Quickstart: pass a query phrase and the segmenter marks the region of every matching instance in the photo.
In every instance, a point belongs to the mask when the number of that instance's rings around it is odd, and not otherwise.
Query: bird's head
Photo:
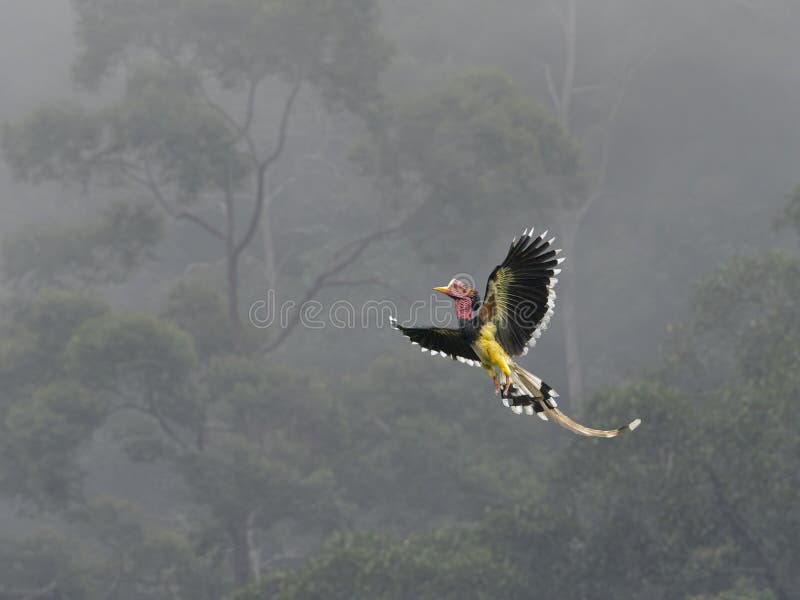
[[[449,296],[454,299],[470,298],[473,291],[468,284],[454,277],[446,287],[435,287],[433,290]]]
[[[454,277],[447,286],[433,288],[433,290],[449,296],[455,300],[457,317],[460,319],[470,319],[472,316],[472,311],[478,307],[479,303],[479,296],[476,290],[466,283]]]

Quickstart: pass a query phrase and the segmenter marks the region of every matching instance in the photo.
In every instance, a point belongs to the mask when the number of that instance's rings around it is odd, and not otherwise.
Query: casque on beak
[[[449,295],[450,289],[449,291],[449,287],[444,286],[442,287],[434,287],[433,290],[441,293],[447,295]]]

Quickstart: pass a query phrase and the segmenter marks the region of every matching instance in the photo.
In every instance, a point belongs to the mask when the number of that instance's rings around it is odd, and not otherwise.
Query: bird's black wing
[[[494,324],[496,328],[495,337],[504,349],[512,356],[524,355],[547,327],[553,313],[555,294],[553,288],[557,280],[555,276],[561,271],[557,266],[564,260],[556,255],[561,251],[552,249],[553,239],[545,241],[546,232],[536,237],[526,230],[520,238],[513,241],[504,262],[494,269],[488,280],[484,302],[479,311],[479,319],[482,324]]]
[[[475,365],[480,364],[479,358],[470,345],[462,335],[461,331],[457,329],[431,327],[427,328],[405,327],[398,324],[396,320],[392,318],[391,323],[392,327],[400,331],[410,339],[412,343],[420,346],[423,352],[430,352],[432,356],[441,355],[466,364]]]

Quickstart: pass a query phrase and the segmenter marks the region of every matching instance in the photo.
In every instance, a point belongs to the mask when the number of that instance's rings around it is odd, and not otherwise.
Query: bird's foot
[[[503,393],[504,396],[507,396],[511,387],[512,383],[510,376],[511,375],[506,375],[506,384]]]
[[[501,382],[495,377],[493,377],[494,387],[494,394],[497,395],[500,393],[501,386]]]

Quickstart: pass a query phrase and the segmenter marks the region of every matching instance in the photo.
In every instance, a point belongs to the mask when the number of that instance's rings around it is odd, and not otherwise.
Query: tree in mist
[[[579,196],[584,185],[577,148],[542,107],[507,76],[495,71],[478,71],[457,76],[432,91],[398,101],[386,118],[384,126],[357,153],[365,172],[375,177],[379,184],[411,197],[420,196],[422,200],[410,223],[413,227],[409,234],[416,240],[425,240],[424,249],[446,252],[467,246],[468,239],[475,246],[492,248],[495,236],[508,236],[505,225],[525,214],[544,212],[564,195]]]
[[[64,537],[52,533],[36,535],[21,542],[4,538],[0,544],[0,576],[3,582],[0,586],[0,600],[20,600],[26,598],[39,598],[43,600],[59,600],[64,598],[91,597],[92,588],[77,552]]]
[[[74,0],[82,49],[75,66],[75,80],[90,92],[109,80],[111,89],[122,87],[117,96],[100,109],[78,106],[51,105],[38,110],[21,123],[5,131],[4,144],[7,160],[18,177],[30,180],[71,179],[87,184],[92,181],[135,189],[149,196],[169,217],[193,223],[224,246],[229,322],[238,337],[240,327],[239,264],[261,225],[267,194],[267,174],[284,152],[291,120],[304,86],[315,90],[328,110],[342,109],[365,116],[375,111],[377,78],[389,54],[376,29],[378,14],[376,3],[362,0],[229,2],[223,1],[149,3],[109,0],[100,3]],[[222,219],[217,218],[216,206],[222,206]],[[271,99],[282,97],[278,107]],[[334,261],[332,269],[345,267]]]
[[[123,283],[141,266],[154,258],[154,248],[163,237],[163,225],[157,214],[150,207],[124,203],[115,203],[102,209],[99,217],[75,224],[45,227],[34,225],[23,228],[6,238],[0,248],[5,279],[16,288],[69,287],[78,284],[89,285]]]
[[[176,413],[172,405],[181,401],[167,390],[166,380],[175,377],[176,386],[183,388],[193,353],[188,335],[148,317],[127,315],[113,316],[106,304],[81,292],[44,290],[20,298],[11,308],[13,318],[3,323],[3,344],[0,360],[0,378],[4,392],[0,401],[1,433],[0,488],[4,496],[23,500],[31,513],[61,515],[69,530],[43,545],[34,538],[24,542],[8,541],[2,544],[13,558],[2,562],[16,566],[16,573],[2,577],[7,590],[29,590],[28,594],[57,592],[67,597],[104,597],[100,591],[142,589],[141,598],[164,598],[165,589],[172,589],[171,598],[214,597],[213,586],[205,585],[211,594],[205,597],[197,575],[212,566],[201,556],[193,555],[190,542],[182,534],[163,535],[143,524],[135,512],[85,496],[85,470],[81,459],[97,431],[108,420],[127,411],[151,414],[152,419],[168,419]],[[117,336],[105,359],[104,374],[81,362],[94,338],[110,331]],[[148,355],[145,361],[140,353],[136,367],[122,374],[113,365],[138,345]],[[149,402],[136,395],[136,388],[152,377],[146,392]],[[173,570],[194,571],[191,582]],[[102,549],[85,542],[88,532]]]
[[[94,565],[92,579],[124,590],[172,585],[171,598],[192,597],[190,581],[161,580],[152,569],[198,569],[198,573],[213,566],[222,586],[219,564],[229,564],[234,584],[243,585],[257,577],[261,564],[256,543],[275,522],[303,513],[305,528],[329,528],[333,518],[320,509],[332,500],[330,475],[316,457],[336,447],[333,410],[322,386],[309,386],[302,375],[278,366],[265,368],[256,359],[223,355],[234,346],[228,327],[228,340],[214,339],[213,356],[207,342],[227,322],[222,300],[190,286],[178,286],[164,314],[187,301],[197,310],[182,323],[196,338],[170,320],[151,315],[114,311],[101,301],[75,290],[38,290],[15,301],[12,320],[5,323],[0,366],[0,378],[4,391],[0,405],[1,431],[0,487],[4,495],[25,500],[32,508],[60,515],[69,523],[111,543],[107,564]],[[161,467],[179,478],[194,507],[208,512],[207,518],[192,520],[193,534],[205,536],[204,549],[191,545],[182,535],[154,539],[134,512],[87,497],[81,459],[100,430],[112,431],[129,460]],[[172,562],[161,566],[147,558],[147,547],[154,553],[160,543]],[[225,559],[214,558],[228,547],[232,549]],[[211,586],[202,597],[215,597]],[[315,427],[306,415],[316,415]]]
[[[268,598],[296,600],[322,597],[340,599],[359,597],[394,599],[415,597],[427,600],[448,599],[530,598],[532,588],[553,597],[570,598],[571,581],[568,575],[567,564],[553,559],[568,554],[572,530],[569,519],[544,510],[517,507],[512,511],[489,511],[479,523],[444,527],[430,534],[416,534],[398,541],[388,536],[368,534],[335,536],[316,558],[294,572],[276,570],[261,584],[234,596],[235,600],[261,600]]]
[[[777,225],[789,225],[795,228],[800,234],[800,185],[795,187],[791,194],[788,195],[786,204],[782,220],[778,221]]]
[[[532,58],[532,67],[543,73],[550,108],[565,133],[580,144],[587,175],[587,185],[578,195],[564,189],[556,202],[551,202],[544,212],[545,219],[558,228],[560,242],[570,260],[570,268],[565,271],[563,293],[559,304],[563,315],[564,338],[569,397],[579,404],[584,401],[584,372],[580,352],[578,300],[576,284],[579,271],[577,245],[580,227],[585,214],[605,196],[615,126],[634,79],[653,50],[654,42],[646,20],[640,17],[641,6],[634,7],[626,2],[613,2],[602,7],[577,0],[548,0],[541,9],[545,21],[561,39],[556,51],[551,47],[543,47]],[[612,48],[599,52],[592,40],[602,28],[604,41]]]

